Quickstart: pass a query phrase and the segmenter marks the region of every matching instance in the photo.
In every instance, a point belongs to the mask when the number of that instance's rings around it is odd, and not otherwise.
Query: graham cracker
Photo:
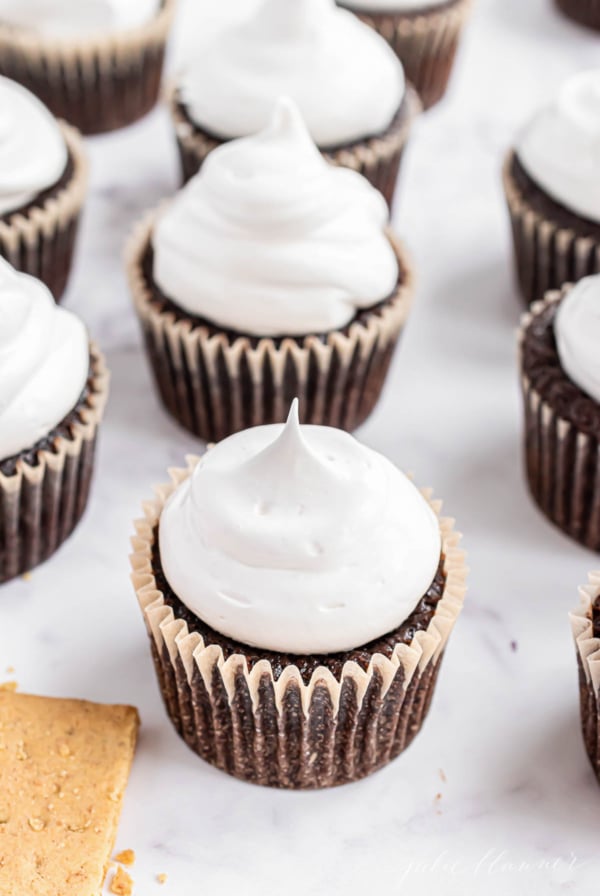
[[[100,894],[115,839],[122,801],[134,753],[139,723],[137,711],[133,707],[103,705],[77,700],[47,698],[3,691],[0,695],[0,893],[4,896],[92,896]]]

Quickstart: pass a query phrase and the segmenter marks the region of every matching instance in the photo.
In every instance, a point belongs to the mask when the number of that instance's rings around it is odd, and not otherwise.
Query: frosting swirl
[[[357,309],[370,307],[392,294],[398,279],[398,263],[385,231],[388,213],[384,198],[358,173],[327,164],[312,142],[297,110],[289,100],[279,101],[269,128],[256,136],[229,142],[211,153],[196,176],[182,190],[156,224],[153,239],[155,280],[164,293],[188,313],[205,318],[222,327],[260,336],[318,333],[345,326],[355,316]]]
[[[555,317],[554,328],[558,354],[562,368],[570,379],[596,402],[600,403],[600,356],[598,350],[600,343],[600,275],[594,275],[581,280],[567,292],[560,304]]]
[[[328,427],[299,425],[295,401],[286,424],[256,427],[231,436],[206,453],[190,478],[180,485],[165,506],[159,524],[159,545],[164,572],[173,590],[191,611],[216,630],[249,646],[292,653],[321,654],[353,649],[395,629],[409,616],[433,580],[440,559],[441,537],[437,517],[413,484],[392,463],[342,431]]]
[[[75,0],[5,0],[0,0],[0,22],[16,27],[29,30],[45,37],[58,38],[84,37],[134,28],[150,21],[160,8],[161,0]]]
[[[42,103],[24,87],[0,75],[0,216],[27,205],[36,195],[57,183],[66,169],[68,155],[66,144],[56,120]]]
[[[5,459],[32,447],[49,433],[75,406],[85,386],[89,368],[89,347],[85,327],[75,315],[57,306],[45,285],[29,275],[16,272],[5,260],[0,258],[0,412],[0,459]]]
[[[180,96],[191,118],[201,127],[222,138],[248,136],[266,127],[276,98],[286,94],[296,102],[315,142],[323,149],[349,143],[382,133],[387,129],[401,104],[405,87],[402,67],[392,50],[380,36],[351,13],[336,6],[335,0],[264,0],[251,18],[219,33],[201,50],[180,80]]]
[[[339,0],[341,6],[354,10],[368,12],[410,12],[433,9],[443,5],[448,0]]]
[[[600,223],[600,179],[597,174],[600,167],[600,69],[578,73],[566,82],[553,102],[538,113],[523,131],[517,144],[517,155],[522,165],[531,177],[551,197],[578,215]]]

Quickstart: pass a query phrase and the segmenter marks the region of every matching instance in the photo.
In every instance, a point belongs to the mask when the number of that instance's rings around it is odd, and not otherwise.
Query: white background
[[[122,243],[136,218],[177,186],[177,167],[173,139],[163,109],[125,132],[89,141],[93,182],[67,305],[83,317],[108,356],[113,382],[90,509],[71,541],[30,579],[3,587],[0,596],[0,677],[16,677],[23,691],[136,704],[144,726],[120,826],[118,846],[134,848],[138,857],[134,872],[137,894],[277,894],[476,894],[591,892],[597,890],[600,796],[580,739],[575,657],[567,617],[596,558],[552,529],[528,500],[521,469],[521,412],[515,361],[515,331],[521,310],[513,282],[507,223],[500,183],[501,160],[522,120],[569,74],[600,61],[600,39],[559,18],[547,0],[479,0],[446,103],[427,115],[416,128],[403,173],[394,222],[415,256],[419,282],[414,311],[380,405],[358,436],[416,475],[417,483],[433,485],[465,535],[471,570],[468,602],[451,641],[429,719],[414,745],[390,767],[364,782],[328,792],[295,795],[241,784],[203,763],[179,741],[162,708],[141,617],[128,579],[128,539],[141,502],[196,443],[167,418],[153,392],[122,270]],[[174,42],[175,60],[196,47],[210,20],[224,20],[254,0],[190,0],[183,4]],[[154,878],[162,871],[170,876],[162,889]]]

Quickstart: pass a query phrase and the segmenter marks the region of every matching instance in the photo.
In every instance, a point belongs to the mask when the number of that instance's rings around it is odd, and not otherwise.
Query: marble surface
[[[154,394],[129,301],[121,260],[124,239],[137,216],[176,188],[176,156],[166,116],[161,109],[128,131],[91,141],[92,187],[67,304],[81,314],[106,352],[114,380],[89,512],[69,544],[29,578],[3,587],[0,597],[0,677],[17,679],[22,691],[135,703],[143,720],[140,745],[125,803],[117,846],[136,849],[136,894],[247,893],[401,893],[477,894],[591,892],[599,874],[598,839],[600,796],[580,741],[575,662],[567,615],[576,602],[577,588],[598,559],[555,532],[530,503],[520,470],[521,412],[515,365],[515,329],[521,311],[514,287],[499,171],[503,155],[522,119],[570,73],[598,61],[599,39],[559,18],[546,0],[479,0],[447,101],[418,124],[406,163],[394,220],[413,253],[420,277],[416,305],[381,403],[359,436],[436,490],[464,533],[472,571],[467,605],[452,640],[426,728],[407,753],[373,778],[331,792],[292,794],[245,786],[204,764],[180,742],[166,718],[156,686],[143,625],[128,578],[128,539],[142,500],[195,443],[164,414]],[[198,36],[254,0],[190,0],[183,4],[175,35],[172,66],[193,46]],[[163,888],[155,880],[161,871],[169,875]]]

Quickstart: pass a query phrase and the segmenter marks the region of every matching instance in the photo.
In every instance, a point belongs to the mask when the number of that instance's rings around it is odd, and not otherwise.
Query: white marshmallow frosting
[[[297,110],[289,100],[280,100],[270,125],[259,135],[227,143],[210,154],[197,175],[187,184],[158,220],[153,235],[154,279],[168,297],[190,314],[201,316],[222,327],[258,336],[295,335],[324,332],[347,325],[359,308],[367,308],[390,296],[398,280],[398,263],[385,229],[389,215],[384,199],[359,173],[327,164],[312,142]]]
[[[161,0],[0,0],[0,23],[24,29],[48,38],[84,38],[131,29],[142,25],[151,20],[161,6]]]
[[[221,138],[235,138],[255,133],[267,125],[275,100],[281,95],[290,96],[297,104],[315,142],[322,148],[346,144],[382,133],[387,130],[402,102],[405,86],[403,70],[393,51],[380,36],[351,13],[336,6],[335,0],[264,0],[254,15],[242,23],[221,31],[204,47],[199,48],[197,55],[179,80],[180,95],[189,115],[198,126]]]
[[[562,368],[569,378],[595,401],[600,403],[600,274],[581,279],[562,299],[555,318],[554,329],[558,353]]]
[[[233,435],[206,453],[195,469],[168,500],[159,522],[159,547],[164,573],[173,590],[188,608],[216,631],[250,646],[297,654],[322,654],[353,649],[395,629],[410,615],[433,581],[442,554],[438,518],[414,485],[392,463],[339,429],[317,426],[299,426],[295,401],[286,425],[259,426]]]
[[[57,306],[45,285],[31,276],[17,272],[5,260],[0,258],[0,460],[32,447],[66,417],[75,406],[85,386],[89,368],[89,345],[85,327],[75,315]]]
[[[433,8],[443,5],[446,0],[340,0],[341,5],[357,11],[366,12],[383,12],[394,13],[413,12],[421,10]]]
[[[518,158],[530,177],[552,198],[576,214],[600,224],[600,69],[578,73],[565,83],[552,103],[540,111],[522,132],[516,148]]]
[[[19,84],[0,75],[0,216],[24,207],[38,194],[56,184],[64,173],[68,157],[67,147],[57,121],[43,104],[31,93]]]

